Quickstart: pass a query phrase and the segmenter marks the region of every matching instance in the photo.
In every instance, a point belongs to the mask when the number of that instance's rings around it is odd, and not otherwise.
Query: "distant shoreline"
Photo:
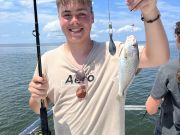
[[[3,43],[5,44],[1,43],[0,42],[0,46],[10,45],[14,46],[15,45],[20,45],[18,46],[23,45],[24,46],[25,45],[30,46],[34,44],[35,45],[37,44],[35,43]],[[41,43],[42,46],[57,45],[59,45],[63,43],[63,42],[58,43],[58,42],[54,43]],[[146,41],[138,41],[138,42],[142,43]],[[175,42],[175,40],[170,40],[172,41],[168,41],[171,42]]]

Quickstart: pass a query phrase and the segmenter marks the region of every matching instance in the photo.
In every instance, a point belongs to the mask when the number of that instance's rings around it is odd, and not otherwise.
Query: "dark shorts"
[[[154,134],[155,135],[161,135],[162,134],[156,127]]]

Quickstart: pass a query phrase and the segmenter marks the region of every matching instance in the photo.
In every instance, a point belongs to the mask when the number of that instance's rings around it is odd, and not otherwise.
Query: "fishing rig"
[[[113,31],[111,19],[110,11],[110,7],[109,0],[108,1],[108,11],[109,25],[109,39],[110,37],[109,46],[109,51],[111,55],[114,55],[116,52],[116,48],[115,44],[113,40]]]
[[[41,77],[43,76],[42,73],[41,59],[40,44],[39,33],[38,20],[37,9],[37,5],[36,0],[33,0],[34,7],[34,11],[35,25],[35,31],[34,29],[32,34],[36,37],[37,56],[38,64],[38,68],[39,76]],[[45,100],[41,99],[40,117],[41,123],[41,129],[42,135],[51,135],[51,132],[48,127],[48,121],[47,112],[44,101]]]
[[[115,44],[113,40],[113,31],[111,19],[110,8],[110,4],[109,0],[108,1],[108,15],[109,25],[108,23],[109,29],[109,51],[111,55],[114,55],[116,52],[116,48]],[[140,4],[142,4],[140,3],[144,0],[140,0],[132,9],[129,10],[131,11],[135,10],[138,6]]]

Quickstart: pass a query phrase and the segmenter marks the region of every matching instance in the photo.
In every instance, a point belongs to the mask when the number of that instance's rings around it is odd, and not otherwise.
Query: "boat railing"
[[[35,121],[23,131],[18,135],[38,135],[38,131],[40,130],[40,126],[41,122],[40,118],[39,118]],[[135,110],[133,111],[137,110],[136,111],[146,110],[146,109],[145,105],[125,105],[125,109],[126,111],[130,111]],[[48,117],[52,116],[53,114],[53,109],[49,110],[47,113]]]
[[[41,122],[40,118],[39,118],[36,120],[29,126],[23,131],[18,135],[38,135],[38,129],[40,128]],[[49,117],[52,116],[53,112],[53,109],[51,109],[47,112],[47,116]]]

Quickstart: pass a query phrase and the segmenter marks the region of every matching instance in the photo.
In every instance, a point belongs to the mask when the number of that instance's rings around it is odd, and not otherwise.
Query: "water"
[[[34,113],[29,109],[28,102],[30,95],[28,91],[28,85],[32,77],[36,63],[36,49],[35,45],[31,44],[23,44],[19,45],[0,45],[0,102],[0,135],[17,135],[33,122],[35,120],[40,117]],[[152,86],[158,68],[152,68],[150,69],[143,69],[140,73],[135,79],[128,91],[127,99],[126,104],[144,105],[145,101],[148,96]],[[126,111],[126,135],[153,135],[154,124],[155,118],[147,115],[143,120],[142,118],[145,111]],[[175,42],[170,42],[171,58],[173,58],[178,55],[175,46]],[[55,48],[57,46],[54,44],[50,45],[46,44],[41,47],[42,53],[48,50]],[[50,126],[52,127],[51,121]]]

